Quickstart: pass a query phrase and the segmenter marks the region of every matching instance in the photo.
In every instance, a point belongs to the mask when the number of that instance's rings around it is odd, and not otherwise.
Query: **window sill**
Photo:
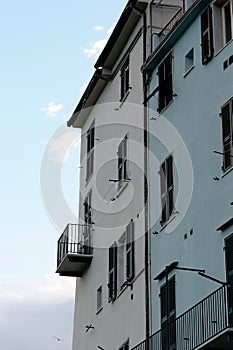
[[[227,170],[223,173],[221,177],[223,178],[233,170],[233,166]]]
[[[161,225],[160,232],[161,232],[167,227],[169,223],[175,219],[177,214],[178,214],[178,212],[174,212],[166,222]]]
[[[183,76],[184,79],[188,74],[189,76],[189,73],[196,67],[194,65],[192,66],[187,70]]]
[[[158,111],[159,115],[162,115],[166,110],[174,101],[174,96],[173,99],[167,104],[169,105],[166,105],[159,113]]]
[[[217,51],[214,56],[215,57],[221,53],[225,48],[233,42],[233,39],[231,39],[231,40]]]
[[[132,87],[129,87],[129,88],[126,92],[124,96],[120,101],[120,105],[119,108],[121,108],[127,98],[130,93],[130,92],[132,89]]]

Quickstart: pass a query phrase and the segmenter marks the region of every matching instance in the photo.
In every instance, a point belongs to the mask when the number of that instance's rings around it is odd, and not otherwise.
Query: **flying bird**
[[[56,336],[53,336],[53,339],[54,337],[57,341],[61,342],[59,341],[62,341],[62,339]]]

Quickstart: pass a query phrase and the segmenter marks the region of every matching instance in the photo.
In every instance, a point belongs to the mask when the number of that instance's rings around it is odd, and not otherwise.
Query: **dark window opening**
[[[115,242],[109,249],[109,279],[108,283],[109,297],[109,302],[115,300],[117,295],[117,246]]]
[[[120,100],[122,101],[124,98],[129,89],[129,63],[130,61],[128,56],[127,58],[121,69],[121,95]]]
[[[158,70],[159,90],[159,102],[158,111],[161,112],[173,99],[173,82],[172,61],[172,53],[170,53],[163,62],[159,65]]]
[[[207,64],[213,57],[214,50],[213,45],[213,35],[212,14],[212,10],[209,6],[201,16],[201,36],[202,56],[202,62],[203,64]]]
[[[221,110],[222,122],[222,133],[223,153],[223,170],[224,172],[231,168],[233,164],[233,122],[232,118],[233,108],[233,99],[232,99],[226,103],[222,108]]]
[[[161,202],[162,208],[161,223],[162,225],[168,221],[168,220],[171,216],[174,210],[174,191],[173,170],[173,158],[171,154],[162,164],[160,168],[160,174],[161,196]]]
[[[176,348],[176,312],[176,308],[175,285],[175,276],[169,280],[167,284],[163,285],[160,290],[161,310],[161,319],[162,339],[162,350],[175,350]]]
[[[94,160],[94,147],[95,131],[94,122],[87,132],[87,161],[86,176],[86,180],[88,180],[93,172]]]

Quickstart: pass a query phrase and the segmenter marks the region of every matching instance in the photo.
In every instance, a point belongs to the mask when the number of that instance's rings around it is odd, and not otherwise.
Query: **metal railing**
[[[169,33],[173,28],[179,21],[183,15],[183,8],[180,8],[175,14],[169,21],[165,26],[158,34],[158,36],[162,39],[169,34]]]
[[[82,225],[74,224],[68,224],[60,237],[58,241],[57,258],[57,268],[63,260],[66,255],[70,253],[77,254],[84,254],[91,255],[93,249],[91,245],[91,225],[89,224]]]
[[[228,298],[232,299],[232,287],[222,286],[174,320],[167,325],[139,344],[130,350],[192,350],[203,344],[224,330],[229,327],[229,321]],[[168,334],[172,334],[172,341],[166,338]],[[174,329],[175,331],[175,339],[174,336]]]

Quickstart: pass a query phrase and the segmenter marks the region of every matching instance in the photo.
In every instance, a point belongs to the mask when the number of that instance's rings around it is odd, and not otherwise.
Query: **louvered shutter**
[[[202,13],[201,18],[201,36],[202,56],[202,62],[203,64],[207,64],[213,57],[214,50],[213,45],[213,32],[212,15],[212,11],[211,7],[209,7]]]

